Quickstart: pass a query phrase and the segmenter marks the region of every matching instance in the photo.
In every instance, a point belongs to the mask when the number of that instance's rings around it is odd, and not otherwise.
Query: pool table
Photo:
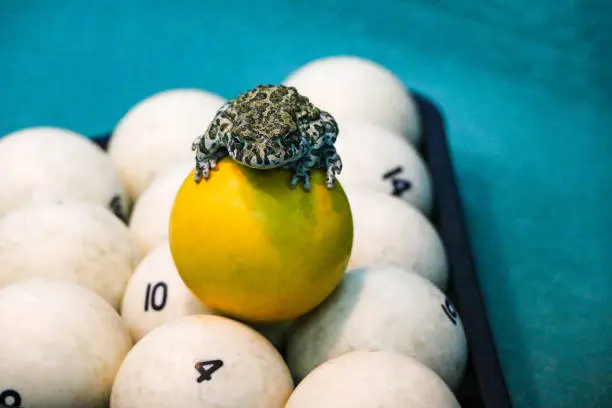
[[[158,91],[179,87],[200,87],[230,98],[259,83],[279,83],[294,69],[315,58],[346,53],[369,58],[391,69],[408,85],[429,96],[441,106],[445,114],[451,150],[464,203],[478,273],[502,366],[515,408],[610,407],[612,403],[612,255],[607,247],[612,241],[612,173],[611,168],[612,140],[612,31],[608,26],[612,3],[564,0],[522,3],[509,0],[315,1],[236,1],[230,2],[80,2],[4,1],[0,6],[0,135],[28,126],[45,125],[65,127],[89,136],[108,132],[132,105]]]

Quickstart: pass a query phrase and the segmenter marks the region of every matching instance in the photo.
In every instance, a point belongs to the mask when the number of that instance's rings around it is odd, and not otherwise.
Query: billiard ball
[[[268,340],[252,328],[229,318],[211,315],[192,315],[174,319],[150,331],[133,347],[123,362],[117,374],[110,399],[110,408],[151,408],[216,406],[229,408],[252,407],[283,408],[293,388],[291,375],[281,355]]]
[[[151,250],[136,268],[127,285],[124,294],[121,307],[121,317],[127,325],[134,340],[139,341],[142,337],[153,329],[172,319],[186,315],[203,314],[212,314],[216,313],[205,306],[190,292],[181,279],[174,265],[167,240]]]
[[[39,278],[34,278],[17,282],[0,289],[0,327],[2,331],[0,338],[0,407],[48,408],[53,407],[78,408],[107,406],[114,378],[123,360],[133,344],[128,331],[117,312],[105,301],[94,293],[72,282]]]
[[[372,266],[347,273],[338,288],[314,311],[298,319],[289,337],[287,352],[287,362],[297,382],[301,381],[318,366],[331,359],[356,350],[376,350],[394,352],[412,357],[431,369],[454,391],[462,380],[467,358],[467,342],[459,314],[445,294],[430,282],[419,275],[393,266]]]
[[[146,254],[156,246],[165,242],[168,238],[169,218],[176,194],[189,173],[194,167],[194,163],[190,160],[172,166],[160,174],[144,191],[135,202],[129,224],[129,230],[132,240],[142,253]]]
[[[140,254],[131,243],[127,226],[105,208],[98,205],[79,201],[49,202],[28,204],[13,210],[0,219],[0,288],[11,283],[33,277],[47,277],[71,281],[93,291],[118,310],[125,287],[134,269],[140,260]]]
[[[8,134],[0,139],[0,217],[7,212],[29,202],[72,200],[79,200],[101,205],[108,208],[124,221],[128,220],[131,203],[121,182],[111,160],[104,150],[81,134],[66,129],[54,127],[29,127]]]
[[[345,190],[351,207],[354,229],[353,244],[348,266],[349,269],[384,263],[397,266],[419,274],[444,291],[448,287],[449,270],[446,252],[438,232],[427,218],[413,206],[398,198],[360,187],[346,186]]]
[[[341,129],[335,144],[338,153],[342,161],[343,168],[337,178],[343,186],[356,186],[386,193],[391,196],[400,198],[411,204],[429,217],[432,209],[433,197],[433,188],[429,171],[425,163],[415,148],[409,144],[399,135],[383,127],[361,121],[353,120],[346,123]]]
[[[120,178],[130,197],[135,200],[161,172],[173,165],[182,161],[195,158],[190,146],[194,139],[205,131],[218,109],[226,100],[220,96],[208,91],[197,89],[169,89],[150,96],[140,101],[125,113],[113,130],[108,147],[108,151]]]
[[[403,408],[461,408],[453,393],[443,381],[430,369],[415,359],[405,355],[392,352],[363,350],[359,350],[347,353],[326,362],[316,368],[298,385],[287,403],[286,408],[318,408],[322,407],[351,408],[390,407]]]
[[[341,130],[345,120],[358,119],[378,124],[404,136],[407,141],[416,146],[421,142],[421,124],[415,102],[411,93],[397,76],[390,70],[377,62],[361,57],[349,55],[337,55],[317,59],[309,62],[293,71],[284,79],[283,84],[294,87],[318,107],[329,112],[338,122]]]

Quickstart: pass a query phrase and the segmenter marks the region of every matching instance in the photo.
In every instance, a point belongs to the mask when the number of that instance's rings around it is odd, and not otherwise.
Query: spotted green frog
[[[288,185],[294,189],[302,179],[305,190],[310,190],[310,178],[309,173],[311,169],[324,169],[326,173],[326,184],[329,189],[333,188],[335,177],[342,169],[342,162],[334,146],[338,133],[338,126],[334,118],[327,112],[320,110],[294,88],[282,85],[259,85],[222,105],[203,135],[197,137],[192,144],[192,150],[196,152],[196,162],[194,176],[196,184],[203,178],[210,178],[210,171],[216,169],[218,160],[228,156],[237,162],[249,167],[259,169],[268,169],[279,168],[293,170],[293,177]]]

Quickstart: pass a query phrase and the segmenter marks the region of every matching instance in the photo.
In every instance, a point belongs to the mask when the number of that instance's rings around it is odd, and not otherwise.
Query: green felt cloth
[[[368,57],[390,68],[406,83],[440,102],[447,116],[450,138],[486,301],[513,401],[518,408],[612,407],[612,253],[608,246],[612,241],[612,143],[610,106],[612,102],[612,31],[609,27],[612,3],[571,0],[524,2],[509,0],[317,1],[143,2],[0,1],[0,134],[33,125],[55,125],[92,135],[110,130],[131,105],[155,92],[174,87],[201,87],[229,97],[259,83],[280,82],[290,71],[314,58],[342,53]]]

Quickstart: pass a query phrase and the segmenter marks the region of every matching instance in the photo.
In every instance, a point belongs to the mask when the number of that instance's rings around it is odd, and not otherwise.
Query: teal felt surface
[[[228,97],[259,83],[279,82],[295,68],[316,57],[349,53],[372,59],[390,68],[408,85],[432,97],[443,107],[485,298],[513,402],[517,408],[612,407],[612,253],[609,246],[612,241],[612,136],[610,132],[612,121],[612,31],[608,27],[612,3],[567,0],[536,2],[453,0],[426,1],[238,1],[228,2],[72,2],[0,1],[0,135],[31,125],[63,126],[89,135],[109,131],[130,106],[157,91],[178,87],[201,87]]]

